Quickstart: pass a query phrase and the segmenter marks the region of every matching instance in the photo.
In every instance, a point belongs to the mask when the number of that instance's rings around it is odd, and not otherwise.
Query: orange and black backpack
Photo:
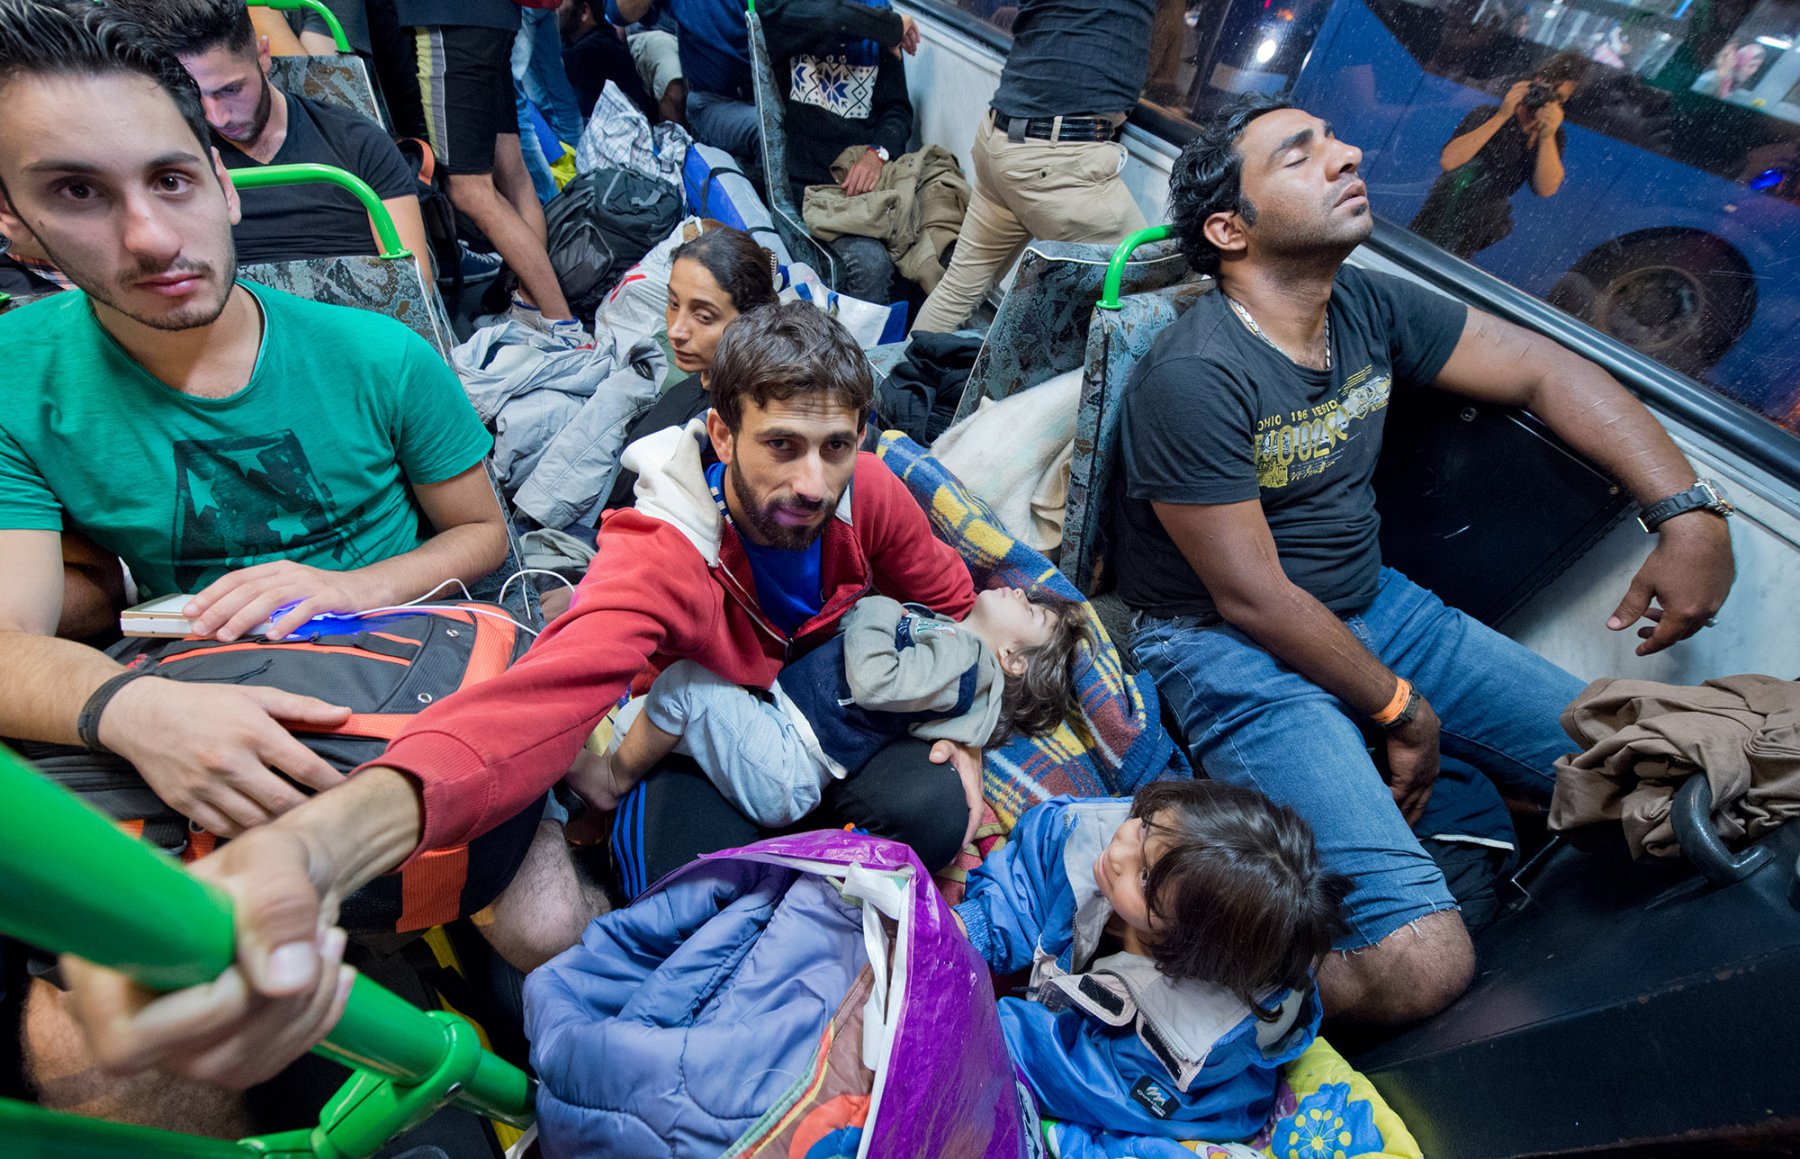
[[[379,755],[414,715],[460,689],[496,676],[522,655],[532,638],[498,605],[459,602],[302,627],[303,634],[283,641],[126,638],[107,651],[124,666],[171,680],[272,687],[350,707],[352,714],[344,724],[327,732],[295,732],[296,737],[344,774]],[[487,905],[511,879],[536,832],[539,811],[530,809],[467,845],[428,853],[401,872],[378,878],[343,902],[339,924],[356,933],[414,931],[466,916]],[[188,860],[206,854],[218,843],[212,834],[197,830],[159,798],[123,758],[75,747],[26,742],[19,749],[45,774],[153,844]]]

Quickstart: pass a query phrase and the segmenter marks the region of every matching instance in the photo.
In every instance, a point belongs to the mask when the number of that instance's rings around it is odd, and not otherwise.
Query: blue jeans
[[[876,239],[860,236],[848,235],[826,243],[838,262],[837,292],[873,303],[888,304],[892,296],[891,287],[895,268],[884,244]]]
[[[584,126],[577,100],[563,67],[562,46],[554,9],[520,8],[521,25],[515,40],[511,60],[513,76],[523,95],[538,107],[559,139],[570,146],[578,144]]]
[[[754,102],[690,88],[687,98],[686,109],[689,127],[695,139],[738,156],[750,156],[755,154],[762,127],[760,115]]]
[[[670,664],[657,678],[645,699],[644,717],[658,728],[681,738],[674,751],[692,758],[722,795],[758,825],[774,828],[791,824],[818,808],[823,788],[832,779],[812,753],[795,722],[780,709],[690,660]]]
[[[1338,941],[1338,949],[1366,948],[1418,918],[1457,906],[1439,871],[1399,812],[1369,753],[1358,716],[1230,625],[1199,627],[1194,618],[1139,617],[1131,640],[1134,654],[1178,719],[1194,764],[1215,779],[1255,787],[1309,821],[1326,867],[1349,877],[1354,885],[1346,903],[1349,931]],[[1458,832],[1492,839],[1499,800],[1482,778],[1455,775],[1471,765],[1508,792],[1546,801],[1554,784],[1553,762],[1573,748],[1559,726],[1560,711],[1582,690],[1584,682],[1444,603],[1394,570],[1383,568],[1372,605],[1344,621],[1362,645],[1425,694],[1442,722],[1440,740],[1445,769],[1417,831],[1430,835],[1449,817]]]
[[[547,204],[559,191],[550,168],[551,161],[546,157],[538,137],[528,103],[523,93],[516,90],[516,103],[519,126],[518,133],[522,157],[540,203]]]

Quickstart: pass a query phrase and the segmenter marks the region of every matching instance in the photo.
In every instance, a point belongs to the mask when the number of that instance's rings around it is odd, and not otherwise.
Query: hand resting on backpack
[[[99,720],[99,738],[109,748],[132,763],[161,800],[209,831],[228,838],[272,819],[304,801],[306,795],[270,770],[277,770],[296,783],[319,791],[343,782],[337,770],[294,738],[283,724],[334,726],[348,718],[349,710],[314,698],[268,688],[194,684],[149,677],[124,685],[107,705]]]
[[[507,536],[505,520],[483,465],[478,463],[452,478],[429,484],[408,484],[434,534],[416,549],[348,571],[326,571],[288,560],[262,563],[227,573],[198,593],[185,611],[197,634],[228,641],[247,634],[285,605],[295,605],[270,626],[268,638],[278,640],[313,616],[326,612],[353,612],[402,603],[440,589],[453,576],[470,582],[499,566],[506,556]]]
[[[267,639],[278,640],[313,616],[328,612],[348,613],[383,606],[386,592],[377,590],[364,571],[328,571],[285,560],[260,564],[227,573],[198,593],[184,609],[195,634],[229,641],[253,633],[279,609],[292,604],[291,608],[268,628]]]

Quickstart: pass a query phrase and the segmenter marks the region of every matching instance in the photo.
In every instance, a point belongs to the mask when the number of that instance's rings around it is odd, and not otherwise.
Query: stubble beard
[[[762,497],[753,493],[735,458],[728,468],[733,490],[744,508],[743,518],[768,546],[781,550],[798,551],[810,548],[823,534],[825,522],[803,527],[789,526],[775,518],[772,508],[783,505],[793,510],[797,505],[793,503],[776,504],[763,502]]]

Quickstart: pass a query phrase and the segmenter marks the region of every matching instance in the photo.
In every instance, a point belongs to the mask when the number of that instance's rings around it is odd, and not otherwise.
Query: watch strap
[[[1661,524],[1674,517],[1695,510],[1706,509],[1722,517],[1728,517],[1734,509],[1724,497],[1716,484],[1707,479],[1700,479],[1690,488],[1646,506],[1639,514],[1639,522],[1646,532],[1654,532]]]

